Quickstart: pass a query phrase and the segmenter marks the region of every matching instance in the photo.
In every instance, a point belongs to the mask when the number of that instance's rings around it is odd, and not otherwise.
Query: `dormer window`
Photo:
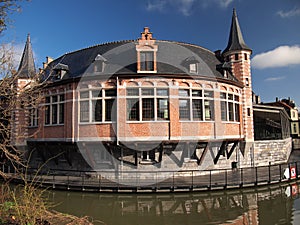
[[[62,64],[63,63],[59,63],[53,68],[54,72],[54,78],[55,80],[59,80],[63,79],[63,78],[67,72],[69,70],[68,65]]]
[[[155,44],[155,40],[152,36],[152,33],[150,32],[149,28],[146,27],[142,33],[141,39],[140,37],[136,46],[137,56],[137,72],[140,73],[157,73],[156,55],[158,48],[159,47]]]
[[[140,71],[154,71],[154,52],[153,52],[147,51],[149,52],[140,52]]]
[[[105,64],[107,61],[104,57],[99,54],[98,54],[95,59],[94,64],[93,71],[96,73],[102,73],[104,71],[105,65]]]
[[[189,65],[189,69],[190,73],[197,73],[197,64],[196,63],[192,63]]]

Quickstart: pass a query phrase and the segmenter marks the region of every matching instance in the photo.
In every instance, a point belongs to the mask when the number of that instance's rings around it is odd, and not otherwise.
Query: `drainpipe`
[[[116,113],[116,138],[117,146],[119,146],[119,111],[120,113],[119,108],[119,92],[118,94],[119,90],[119,80],[117,75],[116,79],[117,83],[117,105],[116,110],[117,108]]]

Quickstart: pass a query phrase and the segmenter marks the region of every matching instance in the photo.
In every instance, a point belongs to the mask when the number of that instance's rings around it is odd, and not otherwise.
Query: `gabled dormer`
[[[157,59],[156,55],[158,48],[159,47],[155,44],[155,40],[152,36],[152,33],[148,27],[145,27],[143,32],[141,34],[141,38],[138,39],[138,44],[136,45],[137,57],[137,73],[156,73],[157,71]]]

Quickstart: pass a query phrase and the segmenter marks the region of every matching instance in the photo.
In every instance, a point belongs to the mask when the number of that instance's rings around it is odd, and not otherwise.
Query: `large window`
[[[96,90],[91,90],[81,91],[79,97],[80,95],[79,105],[80,109],[80,122],[96,123],[97,122],[106,122],[115,121],[116,111],[116,105],[115,101],[116,97],[116,89],[98,89]]]
[[[213,91],[204,90],[198,89],[179,89],[179,116],[180,120],[189,120],[196,121],[203,120],[207,121],[214,120],[214,95]]]
[[[61,94],[57,95],[47,96],[45,99],[45,125],[50,125],[63,124],[64,122],[64,103],[65,99],[64,98],[64,94]]]
[[[220,95],[221,116],[222,121],[234,121],[239,122],[240,120],[240,113],[239,96],[234,94],[223,92],[221,92]]]
[[[132,121],[146,121],[165,120],[169,119],[168,90],[167,88],[148,88],[127,88],[127,120]]]

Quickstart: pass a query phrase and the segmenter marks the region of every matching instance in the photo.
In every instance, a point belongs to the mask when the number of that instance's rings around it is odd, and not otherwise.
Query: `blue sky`
[[[232,13],[232,9],[236,8],[240,24],[245,41],[249,47],[253,49],[252,60],[252,75],[254,91],[259,94],[264,102],[273,101],[275,97],[284,98],[290,97],[295,100],[297,105],[300,106],[300,0],[167,0],[87,0],[83,1],[65,0],[33,0],[22,3],[22,12],[11,14],[12,23],[0,38],[1,43],[13,42],[17,50],[22,50],[27,34],[30,33],[37,66],[41,67],[46,55],[56,58],[65,53],[101,43],[120,40],[137,39],[145,26],[149,26],[155,38],[162,40],[168,40],[192,43],[199,45],[214,51],[219,49],[224,50],[227,45]]]

